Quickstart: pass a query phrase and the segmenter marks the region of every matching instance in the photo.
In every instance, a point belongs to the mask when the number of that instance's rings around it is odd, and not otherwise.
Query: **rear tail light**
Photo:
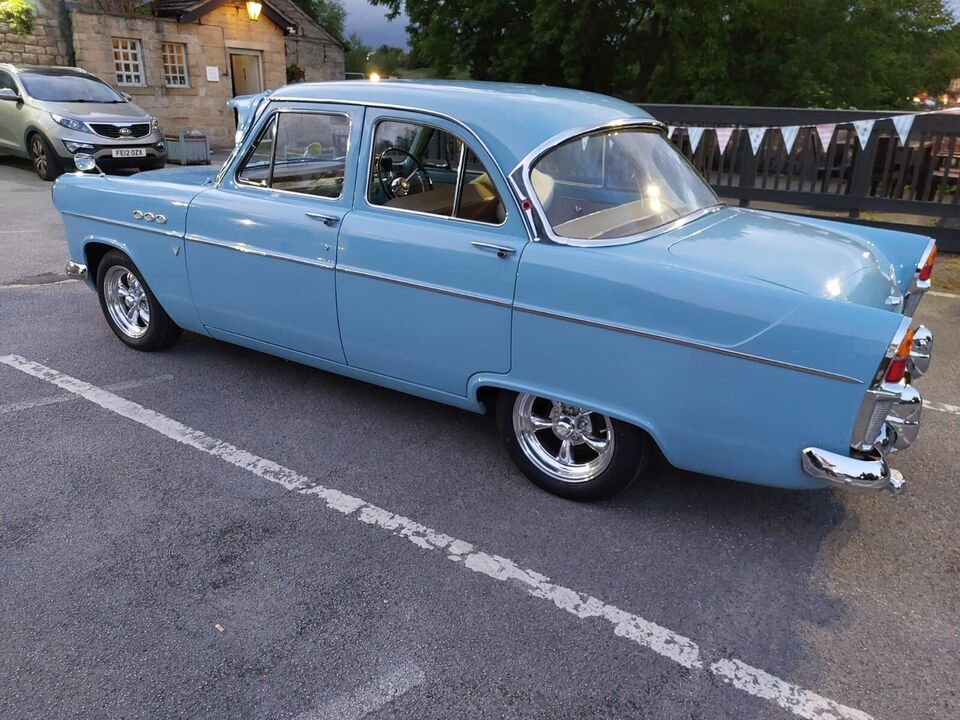
[[[899,383],[904,377],[907,367],[907,362],[912,348],[915,329],[909,328],[897,349],[894,357],[889,364],[885,377],[886,382],[893,383]]]
[[[936,260],[937,254],[937,248],[935,244],[920,271],[919,276],[919,281],[929,281],[932,274],[932,270]]]

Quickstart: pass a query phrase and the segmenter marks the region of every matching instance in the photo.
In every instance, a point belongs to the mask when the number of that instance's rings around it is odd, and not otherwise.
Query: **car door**
[[[23,123],[23,103],[17,100],[0,98],[0,149],[22,152],[23,134],[24,130]],[[9,97],[23,96],[13,77],[9,72],[0,69],[0,90]]]
[[[512,306],[519,257],[527,239],[526,230],[501,174],[486,151],[464,129],[446,120],[418,113],[368,108],[360,151],[360,175],[355,191],[354,209],[342,223],[337,269],[337,300],[341,334],[346,359],[351,366],[464,397],[470,376],[480,371],[508,373],[510,366],[510,341]],[[455,171],[431,167],[425,148],[437,146],[437,132],[443,145],[455,145]]]
[[[232,341],[240,336],[336,362],[345,363],[339,336],[334,275],[338,232],[352,202],[363,108],[314,104],[277,104],[266,111],[217,187],[202,193],[191,203],[187,223],[186,259],[193,299],[201,320],[212,334]]]

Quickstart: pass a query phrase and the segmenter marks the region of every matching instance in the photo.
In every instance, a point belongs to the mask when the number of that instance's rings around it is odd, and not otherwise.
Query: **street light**
[[[262,3],[255,0],[247,0],[246,5],[246,9],[250,20],[255,21],[259,19],[262,9]]]

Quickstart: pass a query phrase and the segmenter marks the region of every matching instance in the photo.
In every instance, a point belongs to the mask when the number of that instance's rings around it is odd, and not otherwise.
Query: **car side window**
[[[4,71],[0,71],[0,89],[6,89],[14,91],[14,93],[19,93],[18,88],[11,75],[10,75]]]
[[[237,176],[240,183],[333,199],[341,198],[344,183],[350,123],[348,116],[331,113],[299,112],[282,112],[275,115],[261,135]]]
[[[476,154],[455,134],[427,124],[393,120],[381,120],[374,129],[367,195],[370,204],[388,208],[463,219],[492,224],[501,224],[505,217],[504,207],[494,183]]]

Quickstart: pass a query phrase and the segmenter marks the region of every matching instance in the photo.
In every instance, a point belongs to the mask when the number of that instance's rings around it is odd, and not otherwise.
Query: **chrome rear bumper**
[[[66,273],[69,277],[77,279],[85,279],[88,271],[86,266],[75,262],[71,260],[66,263]]]
[[[865,492],[887,489],[901,494],[905,488],[905,482],[901,474],[890,468],[887,459],[888,455],[911,446],[918,436],[923,403],[921,395],[910,381],[920,376],[929,368],[933,345],[933,335],[922,325],[915,332],[912,351],[907,363],[907,374],[899,383],[880,382],[868,392],[857,421],[850,453],[846,455],[813,447],[802,450],[801,464],[804,472],[830,486],[847,490]]]

